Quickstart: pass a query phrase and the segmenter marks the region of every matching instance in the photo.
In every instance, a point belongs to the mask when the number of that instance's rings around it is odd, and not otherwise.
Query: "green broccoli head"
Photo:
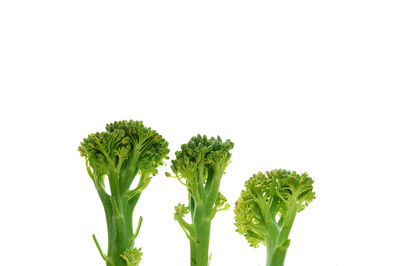
[[[137,172],[146,177],[157,174],[157,168],[162,164],[164,159],[166,159],[169,152],[168,143],[160,134],[150,128],[144,126],[141,121],[119,121],[106,125],[106,131],[92,134],[85,138],[78,149],[81,155],[86,158],[88,165],[88,170],[89,174],[93,179],[93,176],[101,177],[105,175],[112,176],[120,176],[121,180],[127,183],[125,186],[129,187],[131,181]]]
[[[230,151],[234,145],[228,138],[224,143],[220,137],[214,138],[215,137],[208,138],[205,136],[198,135],[191,138],[189,142],[181,146],[181,150],[175,153],[176,159],[172,161],[171,169],[177,178],[188,187],[188,189],[192,196],[201,193],[199,190],[203,185],[206,185],[206,190],[211,189],[211,179],[220,179],[229,163],[230,163],[231,155]],[[168,172],[166,176],[170,176]]]
[[[245,236],[251,246],[256,247],[261,243],[267,244],[281,232],[290,230],[294,220],[296,213],[302,211],[315,197],[313,190],[313,180],[309,177],[307,173],[297,174],[296,172],[279,169],[264,173],[259,172],[245,182],[245,190],[242,191],[238,200],[234,211],[237,230],[236,231]]]

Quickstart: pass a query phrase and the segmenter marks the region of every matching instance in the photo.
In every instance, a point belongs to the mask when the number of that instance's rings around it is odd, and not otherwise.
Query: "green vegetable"
[[[207,137],[199,135],[190,139],[188,143],[181,146],[181,150],[176,152],[176,159],[172,160],[172,164],[171,168],[177,179],[186,186],[189,196],[188,206],[180,204],[175,207],[175,213],[174,217],[178,222],[189,239],[190,243],[190,261],[192,266],[207,266],[209,262],[209,245],[211,221],[218,211],[228,209],[229,205],[226,203],[226,199],[219,191],[220,182],[226,168],[230,162],[231,155],[230,151],[233,147],[233,143],[229,140],[223,142],[220,137],[207,139]],[[190,212],[191,219],[191,223],[185,221],[184,216]],[[166,173],[167,177],[172,174]]]
[[[307,173],[299,174],[285,170],[273,170],[264,174],[260,172],[252,176],[245,184],[246,189],[241,192],[241,196],[236,203],[235,211],[236,231],[245,236],[252,247],[257,247],[261,242],[267,246],[267,266],[282,266],[290,243],[289,236],[296,214],[304,209],[315,197],[313,190],[313,180],[309,177]]]
[[[107,266],[135,266],[139,264],[142,255],[141,250],[133,247],[142,222],[141,216],[134,232],[132,225],[133,212],[142,192],[148,185],[152,177],[157,174],[157,169],[163,162],[169,152],[168,143],[155,131],[150,128],[144,127],[142,121],[130,121],[115,122],[106,126],[106,131],[92,134],[85,138],[78,149],[82,156],[86,158],[86,165],[87,171],[94,184],[105,210],[108,235],[108,250],[107,255],[103,252],[95,236],[93,238]],[[138,174],[140,179],[135,187],[131,189],[131,184]],[[110,193],[105,190],[106,176],[108,178]]]

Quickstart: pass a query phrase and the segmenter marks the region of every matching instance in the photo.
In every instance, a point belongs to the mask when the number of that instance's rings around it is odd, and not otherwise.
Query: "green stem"
[[[92,237],[95,243],[96,247],[97,247],[100,254],[102,258],[106,261],[107,261],[107,258],[105,253],[103,252],[101,247],[97,240],[96,236],[95,235],[94,233],[92,236]]]
[[[211,215],[207,215],[205,208],[197,208],[194,221],[195,235],[194,240],[190,241],[191,255],[191,266],[208,266],[209,258],[209,245],[210,235],[211,219]]]
[[[133,248],[135,237],[132,227],[132,220],[133,210],[137,202],[138,198],[134,201],[129,201],[121,197],[112,197],[111,201],[115,204],[109,204],[107,208],[105,206],[107,220],[108,236],[108,243],[107,262],[106,266],[127,266],[126,262],[121,256],[125,251]]]
[[[267,266],[283,266],[286,255],[290,242],[289,237],[288,239],[297,211],[296,201],[290,199],[289,203],[289,207],[285,216],[281,227],[279,231],[273,230],[269,230],[272,234],[271,240],[267,244]]]
[[[136,239],[137,235],[138,236],[141,226],[143,219],[143,218],[144,217],[140,216],[135,232],[133,235],[133,240]]]
[[[125,222],[126,229],[125,227],[126,233],[130,236],[131,236],[129,240],[129,246],[131,249],[134,248],[134,244],[136,237],[135,233],[133,231],[133,221],[132,223],[133,213],[134,209],[140,197],[140,193],[133,198],[127,201],[126,206],[125,214],[125,218],[126,224]]]
[[[108,251],[107,256],[109,260],[107,263],[107,266],[125,266],[126,264],[121,255],[127,248],[127,242],[125,232],[125,225],[124,216],[120,213],[124,213],[122,209],[116,209],[122,204],[117,203],[112,205],[112,214],[111,219],[108,219],[108,225],[107,223],[108,231]]]
[[[190,265],[196,265],[197,260],[196,251],[196,247],[195,242],[194,240],[190,240]]]
[[[283,266],[284,264],[285,259],[287,251],[288,245],[283,245],[285,246],[273,247],[268,247],[267,250],[267,261],[266,266]]]

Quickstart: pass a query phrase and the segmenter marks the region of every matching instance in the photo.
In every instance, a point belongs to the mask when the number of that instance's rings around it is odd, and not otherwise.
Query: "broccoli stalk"
[[[245,236],[252,247],[258,247],[261,242],[267,246],[267,266],[283,266],[288,247],[290,243],[289,234],[294,222],[297,213],[303,210],[315,197],[313,190],[313,180],[309,177],[307,173],[299,174],[285,170],[274,170],[265,174],[260,172],[254,175],[245,183],[245,187],[236,203],[235,210],[236,231]]]
[[[179,224],[187,236],[190,242],[190,262],[192,266],[207,266],[209,263],[209,246],[211,222],[216,213],[221,210],[225,210],[229,208],[225,198],[219,191],[220,182],[226,168],[230,162],[231,155],[229,151],[233,148],[233,143],[229,140],[222,142],[220,137],[207,139],[207,137],[199,135],[190,139],[188,143],[181,146],[181,150],[176,152],[176,159],[172,160],[172,164],[171,168],[177,179],[187,188],[189,201],[187,206],[182,204],[176,205],[174,218]],[[187,222],[183,217],[190,212],[191,219],[191,223]],[[173,176],[169,173],[166,173],[167,176]]]
[[[127,121],[115,122],[106,126],[106,131],[92,134],[85,138],[78,149],[82,156],[86,158],[86,165],[87,171],[94,184],[105,211],[108,235],[108,250],[107,255],[103,252],[95,236],[93,238],[98,249],[107,266],[137,266],[141,259],[141,249],[135,248],[135,240],[139,232],[142,221],[141,216],[135,230],[133,230],[132,220],[133,212],[142,192],[148,185],[152,177],[157,173],[157,169],[167,157],[169,151],[167,142],[155,131],[143,126],[142,121]],[[138,174],[140,179],[135,187],[131,189],[131,184]],[[110,193],[105,190],[106,176],[108,178]]]

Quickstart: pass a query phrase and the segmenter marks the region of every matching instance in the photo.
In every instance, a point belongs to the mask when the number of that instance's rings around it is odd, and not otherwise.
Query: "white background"
[[[400,21],[398,1],[375,0],[293,1],[148,0],[144,1],[33,1],[3,0],[0,4],[0,100],[1,122],[0,239],[1,265],[86,265],[104,265],[90,236],[94,232],[106,250],[106,226],[101,204],[77,150],[80,141],[90,133],[103,130],[106,123],[126,119],[142,120],[165,137],[173,151],[195,134],[219,135],[235,142],[232,160],[220,187],[233,207],[247,178],[254,172],[282,168],[308,172],[315,180],[316,200],[296,218],[285,266],[400,265],[399,172],[400,129],[399,125]],[[134,222],[141,214],[145,220],[136,244],[144,249],[143,266],[166,265],[188,265],[189,249],[186,237],[172,217],[175,204],[186,201],[186,190],[174,179],[165,177],[163,167],[144,193],[135,212]],[[242,235],[235,233],[232,209],[218,214],[212,224],[212,266],[265,265],[265,248],[251,249]]]

